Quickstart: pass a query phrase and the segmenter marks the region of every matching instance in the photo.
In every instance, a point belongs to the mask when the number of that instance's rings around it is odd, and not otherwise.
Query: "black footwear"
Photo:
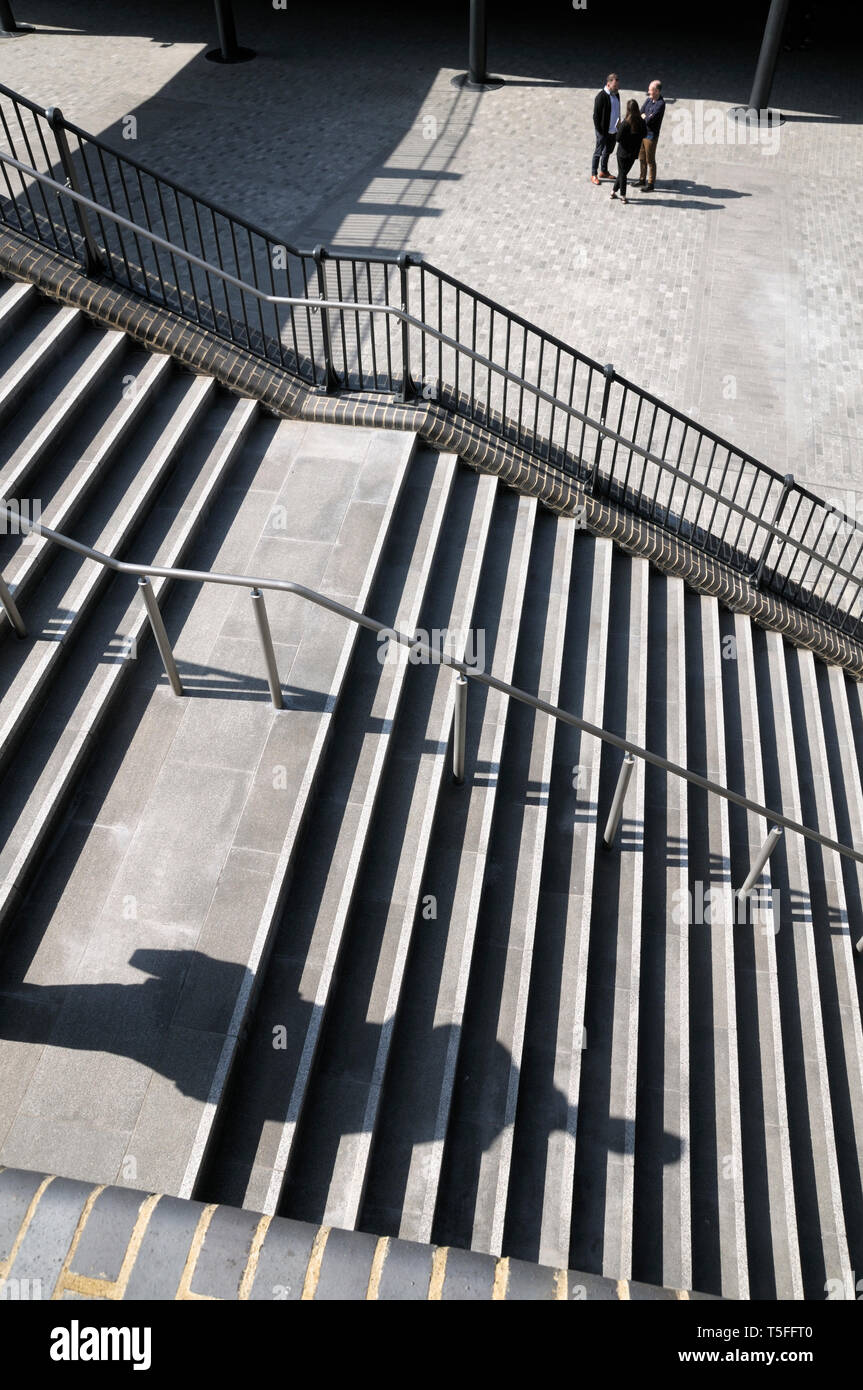
[[[645,187],[645,182],[642,180],[638,180],[633,182],[631,186],[635,188],[641,188]]]
[[[618,194],[616,192],[612,192],[610,196],[611,198],[616,200],[618,198]]]
[[[654,184],[650,183],[644,185],[644,191],[649,192],[654,191]]]

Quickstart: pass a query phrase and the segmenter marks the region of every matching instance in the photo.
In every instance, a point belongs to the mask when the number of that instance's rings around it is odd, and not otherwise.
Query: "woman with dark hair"
[[[632,99],[627,102],[626,113],[617,124],[616,135],[617,142],[616,153],[618,172],[611,195],[612,200],[619,196],[622,202],[627,203],[627,175],[637,157],[646,132],[645,122],[640,113],[637,101]]]

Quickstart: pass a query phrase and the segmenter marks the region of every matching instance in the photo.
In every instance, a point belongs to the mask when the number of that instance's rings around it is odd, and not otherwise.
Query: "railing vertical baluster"
[[[365,389],[365,374],[364,370],[362,342],[360,327],[360,315],[358,310],[353,316],[356,345],[359,382],[361,391]],[[357,278],[357,260],[351,259],[351,268],[353,296],[355,302],[359,302],[359,294]]]
[[[343,379],[344,385],[347,389],[351,389],[351,375],[348,357],[347,340],[344,310],[338,310],[339,335],[341,342],[341,348],[343,356]],[[342,276],[342,262],[340,257],[334,259],[337,283],[336,288],[336,298],[343,303],[345,299]]]
[[[506,334],[504,356],[504,369],[509,372],[511,341],[512,319],[508,314],[506,317]],[[507,400],[508,390],[510,383],[508,377],[505,376],[503,380],[503,394],[502,411],[503,421],[502,426],[505,436],[508,422],[507,413]]]
[[[420,378],[422,386],[428,388],[427,373],[427,361],[426,332],[421,332],[420,337],[420,359],[421,365]],[[425,292],[426,278],[426,268],[420,264],[419,284],[420,288],[420,317],[424,324],[426,320],[426,296]]]
[[[402,366],[401,387],[398,399],[404,403],[414,398],[415,390],[410,371],[409,350],[409,326],[403,318],[400,323],[401,335],[401,362]],[[409,314],[409,298],[408,271],[411,261],[407,253],[402,252],[398,258],[400,294],[400,307],[405,314]]]
[[[536,398],[534,419],[533,426],[533,440],[534,450],[536,450],[538,436],[541,399],[537,392]],[[537,369],[537,385],[541,390],[542,384],[543,362],[544,358],[545,342],[544,338],[540,338],[540,346],[539,359]]]
[[[335,392],[338,386],[338,382],[334,370],[331,351],[330,328],[327,309],[320,309],[322,343],[324,358],[324,383],[318,388],[322,393],[327,394]],[[325,248],[319,244],[312,253],[316,269],[319,295],[323,301],[327,298],[326,280],[323,262],[327,254]]]
[[[377,338],[374,318],[372,314],[369,329],[372,362],[373,386],[377,390],[378,380]],[[369,262],[365,261],[364,265],[366,273],[367,291],[367,299],[369,303],[373,302],[372,297],[371,268]]]

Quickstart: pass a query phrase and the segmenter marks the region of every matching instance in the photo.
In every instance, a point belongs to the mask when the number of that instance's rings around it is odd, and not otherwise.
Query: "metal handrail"
[[[28,530],[114,572],[131,575],[145,581],[151,578],[222,584],[258,591],[268,590],[293,594],[367,629],[452,668],[460,676],[482,684],[596,738],[624,752],[761,817],[863,865],[863,853],[851,847],[674,762],[646,748],[448,654],[414,635],[409,635],[295,581],[141,564],[118,560],[39,523],[21,517],[18,512],[0,502],[0,512]],[[0,584],[0,600],[18,634],[26,635],[17,607],[5,584]],[[264,642],[265,657],[271,655]]]
[[[54,179],[0,151],[0,161],[52,188],[56,192],[144,238],[153,244],[264,303],[309,308],[315,311],[369,312],[392,318],[429,336],[469,358],[487,371],[491,371],[590,428],[603,437],[626,448],[676,478],[689,478],[676,465],[638,444],[596,419],[466,345],[412,315],[397,305],[369,302],[271,294],[217,266]],[[753,521],[752,515],[744,506],[703,482],[699,484],[699,491],[744,518]],[[787,532],[774,521],[759,517],[758,525],[765,533],[787,542]],[[848,581],[855,580],[854,574],[834,562],[831,570]],[[798,551],[814,559],[823,558],[799,540],[795,544]],[[687,418],[672,411],[681,421]],[[843,518],[856,527],[853,519]],[[844,515],[831,509],[839,518]]]
[[[171,240],[150,241],[165,248],[171,256],[183,256],[189,233],[177,197],[188,200],[190,224],[204,250],[200,219],[210,219],[218,262],[225,257],[214,219],[221,218],[237,271],[241,270],[236,235],[248,237],[253,277],[259,278],[251,238],[260,240],[266,253],[276,248],[300,263],[296,270],[308,294],[310,269],[321,292],[320,298],[268,295],[242,279],[221,274],[227,318],[222,324],[208,276],[220,274],[221,267],[184,255],[188,263],[199,265],[207,278],[207,296],[198,296],[193,276],[188,292],[173,284],[168,287],[179,296],[179,312],[267,361],[272,360],[261,316],[261,346],[254,342],[246,313],[246,295],[256,298],[260,318],[263,304],[272,305],[277,321],[276,354],[280,367],[324,390],[352,386],[346,334],[352,314],[357,333],[356,360],[360,389],[366,389],[366,375],[377,391],[379,376],[373,320],[369,319],[371,339],[362,350],[359,341],[359,314],[368,308],[401,323],[402,376],[399,399],[407,400],[415,390],[408,366],[409,327],[419,332],[423,373],[426,369],[427,340],[437,341],[439,358],[444,346],[455,352],[455,396],[447,389],[443,407],[487,428],[492,434],[523,447],[542,464],[571,473],[594,493],[602,489],[619,497],[624,508],[647,516],[673,535],[689,537],[697,547],[726,561],[737,572],[798,604],[804,611],[821,617],[839,632],[861,636],[863,616],[857,615],[863,587],[857,571],[863,558],[863,524],[765,464],[620,375],[610,366],[606,367],[413,254],[377,252],[358,257],[317,247],[313,252],[301,250],[130,157],[65,118],[57,107],[45,108],[0,83],[0,96],[10,100],[31,165],[33,156],[21,112],[29,112],[49,168],[52,164],[41,125],[46,121],[71,190],[78,191],[81,172],[97,198],[87,150],[96,154],[111,208],[96,200],[89,204],[98,218],[113,216],[114,191],[105,166],[106,157],[118,174],[117,193],[133,213],[126,181],[128,173],[137,184],[148,224],[151,213],[168,227],[165,200],[173,199],[181,247]],[[424,314],[426,285],[437,286],[438,316],[442,326],[442,288],[455,294],[455,332],[459,334],[459,305],[463,296],[472,314],[472,345],[436,330],[432,324],[408,314],[408,270],[418,266]],[[682,431],[675,464],[605,425],[611,384],[622,423],[625,403],[637,404],[633,433],[637,432],[643,405],[653,412],[648,441],[650,445],[659,412],[667,425],[663,452],[668,452],[672,427]],[[340,290],[343,265],[357,295],[357,277],[365,274],[371,295],[370,271],[383,269],[385,305],[362,305],[359,300],[325,299],[324,261],[335,267]],[[60,202],[61,215],[72,256],[79,258],[75,238],[81,235],[84,266],[90,274],[102,258],[80,201],[75,208],[78,231],[72,229]],[[585,367],[588,377],[587,404],[596,374],[606,377],[600,421],[571,406],[576,368]],[[505,368],[493,360],[492,329],[488,327],[488,357],[477,351],[477,309],[482,308],[506,327]],[[543,353],[556,360],[552,392],[533,385],[524,373],[527,335],[539,351],[538,377],[542,379]],[[126,269],[113,265],[114,252],[105,247],[112,265],[110,274],[137,291],[133,273],[141,268],[145,282],[143,293],[152,300],[151,271],[130,260],[120,236],[119,252]],[[504,390],[503,412],[474,390],[477,367],[484,369]],[[286,352],[278,324],[278,304],[305,309],[305,330],[288,315],[294,353]],[[384,389],[396,393],[391,356],[392,343],[387,332],[381,345]],[[510,372],[510,331],[514,328],[523,334],[521,371]],[[706,461],[706,476],[720,475],[717,488],[695,475],[702,443],[713,449]],[[568,454],[571,421],[581,423],[581,445],[574,462]],[[399,270],[401,310],[391,304],[388,271]],[[557,389],[562,360],[572,372],[568,403]],[[510,382],[518,388],[518,419],[506,414],[506,391]],[[40,214],[34,213],[25,184],[21,186],[36,230],[20,230],[50,244],[39,228]],[[585,461],[583,449],[586,430],[594,432],[597,443],[592,469]],[[322,306],[326,310],[320,320],[322,355],[313,339],[311,313]],[[233,284],[240,292],[241,323],[227,301],[226,284]],[[461,357],[470,369],[470,393],[459,392],[458,370]],[[600,448],[606,438],[615,444],[610,468],[600,468]],[[150,230],[114,214],[114,221],[130,230],[136,241]],[[68,254],[58,239],[59,224],[44,202],[55,249]],[[533,427],[522,425],[524,393],[536,408]],[[541,404],[551,410],[547,438],[537,432]],[[741,471],[730,497],[722,492],[729,469]],[[554,440],[555,417],[567,426],[563,444]],[[640,477],[629,486],[633,456],[642,459]],[[76,138],[81,166],[77,171],[67,138]],[[156,256],[155,271],[163,291],[156,301],[165,302],[166,285]],[[625,461],[625,479],[614,475],[620,450]],[[308,333],[308,354],[298,348],[298,331]],[[686,440],[695,451],[686,469],[682,467]],[[0,116],[13,149],[17,142],[0,107]],[[145,193],[142,178],[154,181],[152,196]],[[744,504],[736,500],[745,471]],[[835,537],[846,544],[831,554]],[[335,325],[330,324],[329,306],[335,310]],[[649,480],[647,469],[652,465],[657,471]],[[6,180],[14,207],[17,198]],[[727,456],[714,462],[717,449]],[[318,384],[322,356],[323,381]],[[201,317],[201,308],[213,321]]]

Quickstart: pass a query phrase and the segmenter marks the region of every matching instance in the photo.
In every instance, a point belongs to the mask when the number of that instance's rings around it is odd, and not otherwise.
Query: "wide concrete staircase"
[[[863,983],[861,878],[853,863],[789,833],[779,845],[746,912],[733,899],[766,832],[759,818],[637,761],[615,849],[600,846],[621,755],[475,682],[469,686],[465,785],[450,777],[455,691],[450,668],[422,662],[292,595],[267,600],[286,709],[272,709],[247,590],[154,581],[187,695],[170,693],[134,582],[30,535],[2,539],[2,569],[29,629],[19,641],[4,618],[0,655],[0,1164],[301,1219],[726,1297],[815,1298],[863,1266]],[[853,845],[863,845],[863,702],[858,684],[620,551],[407,434],[280,421],[22,286],[5,281],[0,298],[0,496],[39,500],[43,523],[105,552],[141,562],[300,581],[405,632],[446,632],[449,652],[482,654],[487,671]]]

